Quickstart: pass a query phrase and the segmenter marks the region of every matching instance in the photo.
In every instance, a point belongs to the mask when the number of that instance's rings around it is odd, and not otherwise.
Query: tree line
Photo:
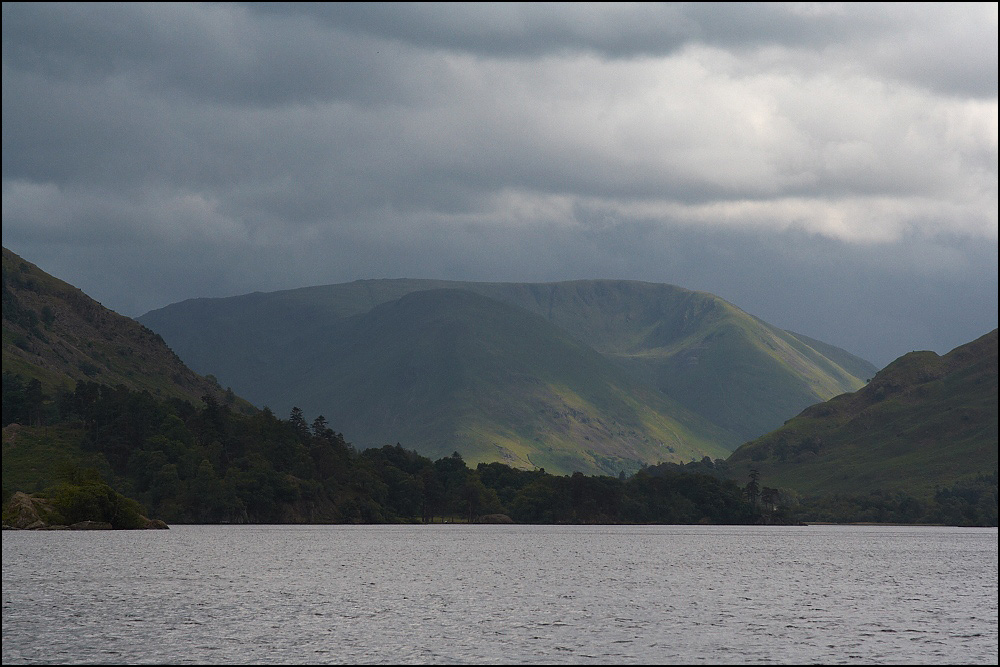
[[[3,372],[3,424],[60,425],[74,432],[79,449],[98,459],[108,486],[139,503],[147,516],[171,523],[370,523],[511,520],[518,523],[782,524],[822,520],[864,520],[849,516],[905,517],[905,522],[937,522],[996,526],[996,476],[977,486],[939,490],[940,501],[924,502],[893,495],[871,499],[802,499],[791,493],[761,486],[755,473],[743,484],[729,478],[724,460],[648,466],[631,476],[552,475],[540,470],[519,470],[498,462],[469,467],[458,452],[435,461],[398,444],[358,451],[320,415],[310,420],[296,407],[285,420],[266,408],[247,415],[206,394],[198,407],[180,399],[158,400],[148,392],[85,382],[48,394],[37,381]],[[4,502],[17,489],[4,489]]]
[[[297,407],[283,420],[266,408],[247,416],[206,395],[199,407],[179,399],[157,400],[147,392],[86,382],[46,395],[38,382],[3,373],[3,423],[72,425],[79,435],[80,450],[100,455],[112,487],[140,503],[150,516],[174,523],[362,523],[502,520],[504,516],[521,523],[752,523],[755,510],[738,484],[714,476],[653,467],[627,479],[584,475],[556,476],[541,470],[518,470],[497,462],[470,468],[458,452],[434,461],[398,444],[358,451],[320,415],[310,421]]]

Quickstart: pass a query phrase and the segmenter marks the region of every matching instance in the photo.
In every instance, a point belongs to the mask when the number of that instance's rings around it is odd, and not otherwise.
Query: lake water
[[[598,663],[725,664],[740,663],[995,664],[998,656],[998,534],[996,529],[850,526],[767,527],[703,526],[174,526],[170,531],[3,532],[2,663],[382,663]]]

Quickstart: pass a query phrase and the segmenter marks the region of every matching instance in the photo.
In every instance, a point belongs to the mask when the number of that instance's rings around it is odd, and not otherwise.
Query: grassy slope
[[[3,428],[2,460],[2,487],[5,492],[19,490],[31,493],[40,492],[71,470],[84,470],[92,468],[110,477],[110,468],[103,456],[82,450],[81,443],[84,436],[83,429],[69,425],[53,426],[24,426],[17,424],[11,424]]]
[[[79,381],[92,381],[112,386],[122,384],[134,390],[147,390],[158,398],[174,397],[197,402],[207,393],[223,399],[225,394],[218,386],[187,368],[157,334],[133,320],[108,310],[78,289],[52,276],[4,247],[2,267],[3,308],[2,355],[3,370],[39,380],[48,392],[62,387],[71,388]]]
[[[776,431],[740,447],[728,460],[737,475],[744,475],[752,466],[760,470],[763,484],[794,489],[805,493],[862,492],[874,489],[904,489],[911,493],[931,493],[936,485],[946,485],[968,476],[996,471],[998,458],[997,330],[941,356],[929,351],[908,353],[885,368],[863,389],[808,408]]]
[[[848,353],[840,348],[788,330],[787,333],[802,343],[810,347],[830,361],[838,365],[849,374],[867,383],[878,370],[873,364]]]
[[[551,472],[614,473],[635,469],[642,463],[724,456],[736,439],[635,381],[615,365],[538,316],[468,291],[441,289],[410,294],[328,328],[320,345],[305,342],[286,354],[294,379],[272,389],[284,404],[294,403],[310,414],[321,413],[361,447],[399,442],[435,458],[459,450],[470,464],[500,460],[521,467],[542,467]]]
[[[805,406],[860,387],[864,382],[798,338],[767,324],[712,295],[667,285],[629,281],[576,281],[565,283],[524,285],[484,284],[480,289],[540,314],[595,349],[620,362],[636,376],[745,441],[771,429]],[[840,350],[841,357],[863,367],[867,363]]]

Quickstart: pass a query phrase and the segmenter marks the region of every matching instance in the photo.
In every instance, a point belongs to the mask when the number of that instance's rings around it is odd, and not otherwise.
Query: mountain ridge
[[[542,283],[483,283],[421,279],[380,279],[220,298],[188,300],[146,313],[138,320],[162,334],[193,368],[214,373],[252,401],[282,411],[292,408],[290,392],[279,398],[272,388],[290,386],[284,369],[295,367],[295,355],[310,354],[319,359],[344,322],[414,292],[453,289],[466,290],[536,315],[625,370],[632,380],[652,388],[684,410],[713,425],[726,451],[775,427],[807,405],[862,386],[864,381],[808,344],[807,340],[776,328],[713,295],[669,285],[636,281],[597,280]],[[853,359],[853,368],[863,368],[872,376],[875,367],[842,350],[838,360]],[[316,409],[329,418],[341,394],[334,393]],[[367,443],[365,432],[344,430],[349,439]],[[427,443],[404,443],[419,450]],[[306,386],[303,395],[316,393]]]

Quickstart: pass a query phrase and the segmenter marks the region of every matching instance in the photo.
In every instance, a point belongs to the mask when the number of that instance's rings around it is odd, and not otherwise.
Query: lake
[[[3,531],[2,663],[242,663],[423,663],[898,664],[995,664],[998,656],[998,534],[996,528],[849,526],[761,527],[719,526],[174,526],[168,531]]]

